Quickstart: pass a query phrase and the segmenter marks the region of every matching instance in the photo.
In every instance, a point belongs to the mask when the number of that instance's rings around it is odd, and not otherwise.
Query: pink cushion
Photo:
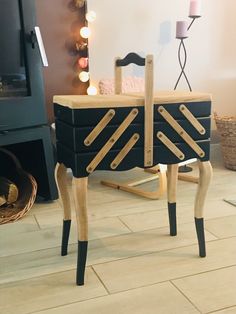
[[[143,92],[144,90],[144,79],[140,77],[127,77],[123,79],[122,84],[122,93],[137,92]],[[99,93],[102,94],[114,94],[114,79],[103,79],[99,81]]]

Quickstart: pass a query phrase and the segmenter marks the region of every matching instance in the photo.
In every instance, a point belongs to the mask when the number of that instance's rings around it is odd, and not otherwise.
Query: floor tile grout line
[[[214,269],[203,271],[202,272],[200,271],[199,273],[187,275],[177,278],[169,279],[172,280],[180,280],[185,278],[194,277],[199,275],[206,274],[212,272],[218,271],[222,269],[222,270],[224,269],[236,267],[236,263],[234,264],[232,264],[225,266],[218,267]]]
[[[181,248],[190,247],[196,245],[197,245],[197,243],[194,243],[186,245],[180,246],[179,246],[166,249],[154,251],[153,252],[145,253],[140,254],[138,253],[134,255],[122,258],[119,258],[115,260],[106,261],[101,263],[91,264],[92,265],[100,265],[100,264],[112,262],[118,260],[124,260],[124,259],[136,257],[145,255],[154,254],[159,252],[163,252]],[[17,256],[25,254],[30,254],[42,251],[57,249],[60,250],[61,245],[57,245],[59,246],[56,246],[40,249],[37,250],[24,252],[12,255],[0,256],[0,260],[6,258]],[[236,236],[232,236],[232,237],[217,239],[213,239],[206,242],[208,243],[213,242],[215,241],[227,239],[236,238]],[[113,238],[126,235],[130,235],[132,233],[128,233],[126,234],[118,235],[110,237],[111,238]],[[98,238],[100,239],[89,240],[91,241],[95,241],[105,239],[107,238]],[[72,246],[76,246],[76,243],[69,243],[69,247]],[[151,230],[156,230],[154,229],[153,229]]]
[[[92,265],[91,267],[92,269],[99,281],[101,283],[108,295],[111,295],[110,291],[108,289],[105,284],[102,280],[98,273],[96,271],[93,267]]]
[[[179,277],[177,277],[162,281],[158,282],[158,281],[154,283],[146,285],[139,287],[143,287],[160,283],[168,281],[177,280],[189,277],[191,277],[207,273],[214,271],[217,271],[221,269],[236,267],[236,264],[231,264],[226,266],[216,267],[216,268],[204,271],[201,271],[197,273],[186,275]],[[71,268],[66,270],[62,270],[57,272],[47,273],[49,274],[43,274],[36,276],[31,277],[13,281],[2,283],[0,283],[0,290],[4,285],[13,284],[14,282],[18,282],[25,281],[37,278],[42,277],[63,273],[71,271],[75,269],[74,267]],[[85,267],[87,268],[91,268],[95,273],[102,283],[104,285],[105,285],[95,269],[94,270],[94,266],[98,266],[101,265],[118,261],[122,260],[120,259],[116,260],[97,264],[91,264]],[[134,256],[122,259],[123,260],[129,259],[142,256],[153,254],[154,253],[151,253],[142,255],[136,256]],[[109,294],[114,294],[110,292],[109,291],[106,287],[105,287]],[[137,288],[126,289],[128,290],[132,290],[138,288],[136,287]],[[124,291],[119,291],[117,292],[122,292],[127,290],[122,290]]]
[[[37,225],[39,229],[39,230],[43,230],[40,225],[36,216],[36,214],[33,214],[33,216]]]
[[[185,248],[197,245],[197,243],[192,243],[192,244],[175,247],[170,248],[161,250],[155,251],[149,253],[137,254],[130,256],[122,258],[120,258],[108,261],[93,264],[87,265],[90,266],[94,265],[93,266],[97,265],[104,264],[116,261],[119,261],[132,258],[146,255],[155,254],[161,252],[167,252],[173,250]],[[30,254],[42,251],[57,249],[60,250],[60,245],[56,246],[43,249],[36,250],[34,251],[24,252],[17,254],[4,256],[0,256],[0,260],[6,258],[17,256],[25,254]],[[232,239],[236,238],[236,236],[233,236],[229,237],[221,238],[217,239],[213,239],[206,242],[209,243],[224,240],[228,239]],[[70,243],[69,246],[76,246],[76,243]],[[119,235],[115,236],[113,237],[118,237]],[[96,239],[94,241],[98,240],[100,239]],[[126,234],[130,234],[132,233],[128,233]]]
[[[232,309],[236,307],[236,304],[228,307],[226,307],[222,308],[208,312],[204,313],[207,314],[211,314],[214,313],[212,314],[220,312],[224,310]]]
[[[92,269],[94,273],[95,273],[99,280],[102,284],[109,295],[111,295],[124,292],[126,291],[133,290],[146,287],[151,286],[162,283],[175,281],[176,280],[180,280],[186,278],[192,277],[208,273],[215,271],[220,271],[218,270],[225,269],[235,267],[236,267],[236,264],[226,265],[228,266],[223,266],[208,270],[204,271],[201,271],[194,274],[191,274],[173,278],[152,283],[131,288],[124,290],[117,291],[113,293],[109,291],[105,284],[93,266],[99,265],[97,264],[94,265],[90,265],[86,266],[86,270],[88,268]],[[37,278],[42,277],[68,272],[73,270],[76,268],[72,268],[68,270],[62,270],[54,273],[44,274],[37,276],[34,277],[17,280],[7,283],[0,284],[0,289],[2,289],[4,285],[12,284],[15,282],[19,282],[26,281]]]
[[[169,283],[177,289],[194,307],[199,313],[202,313],[191,300],[189,300],[187,296],[173,283],[173,280],[176,280],[184,278],[189,277],[195,276],[200,274],[209,272],[214,271],[214,270],[210,270],[205,272],[201,272],[197,274],[184,276],[172,279],[166,280],[161,281],[140,286],[114,292],[110,292],[103,282],[100,278],[96,271],[92,267],[88,266],[94,271],[96,275],[108,294],[106,294],[90,298],[69,303],[56,306],[55,307],[47,308],[37,311],[26,313],[29,314],[38,313],[48,310],[56,308],[58,308],[82,302],[85,302],[90,300],[97,299],[104,297],[108,297],[112,295],[120,294],[129,291],[140,289],[149,287],[165,283]],[[234,265],[230,266],[222,267],[220,268],[215,270],[224,269],[224,268],[233,267]],[[209,314],[214,312],[213,310],[212,312],[206,313],[204,314]],[[232,307],[227,307],[230,308],[235,306],[230,306]],[[219,311],[222,310],[221,308]]]
[[[25,313],[28,314],[32,314],[45,311],[51,309],[58,308],[71,305],[78,303],[89,301],[95,299],[97,299],[105,297],[109,297],[115,295],[122,294],[126,292],[127,292],[144,288],[153,287],[151,286],[160,285],[165,283],[169,283],[170,285],[170,280],[164,280],[166,281],[162,281],[154,283],[153,283],[146,285],[136,287],[124,290],[113,292],[109,292],[109,294],[107,294],[99,296],[89,298],[84,300],[80,300],[62,305],[56,306],[51,308],[43,309],[35,312]],[[107,288],[106,289],[107,291]]]
[[[40,310],[37,310],[32,312],[24,313],[25,314],[29,314],[42,313],[46,311],[51,310],[57,309],[68,306],[75,304],[84,302],[89,301],[96,299],[98,299],[103,297],[107,297],[110,295],[105,294],[103,295],[96,296],[94,297],[90,297],[87,299],[79,300],[70,302],[70,303],[63,304],[54,306],[54,307],[45,308]]]
[[[236,263],[235,265],[231,265],[214,269],[197,273],[195,274],[187,275],[179,277],[169,279],[147,284],[135,287],[130,288],[123,290],[116,291],[114,292],[110,292],[108,288],[107,288],[109,292],[109,295],[114,295],[119,293],[123,293],[127,291],[136,290],[136,289],[148,287],[164,283],[171,282],[175,280],[179,280],[182,279],[199,275],[206,273],[211,273],[209,272],[216,271],[222,269],[228,268],[236,266]]]
[[[210,219],[205,219],[206,221],[210,221],[219,220],[225,218],[235,217],[236,216],[236,212],[235,214],[231,214],[223,216],[208,218]]]
[[[135,231],[134,231],[122,220],[120,216],[117,216],[118,220],[126,227],[127,227],[127,228],[131,233],[135,233]]]
[[[137,253],[137,254],[130,256],[122,258],[119,258],[115,260],[106,261],[98,263],[92,264],[91,265],[95,266],[103,264],[112,263],[110,262],[120,261],[133,258],[140,257],[142,256],[155,254],[163,252],[168,252],[168,251],[180,249],[190,247],[199,245],[196,243],[192,243],[194,244],[180,246],[167,249],[160,250],[147,253],[148,252],[141,254]],[[223,239],[214,239],[206,242],[208,243],[218,241]],[[236,237],[232,237],[232,238],[236,238]],[[227,237],[226,239],[228,239]]]
[[[180,294],[191,304],[192,304],[193,307],[201,314],[203,314],[200,310],[191,300],[192,299],[188,299],[190,298],[181,291],[183,290],[180,290],[178,286],[175,285],[172,281],[171,279],[170,281],[170,285],[171,283],[173,287],[176,288],[177,292],[178,290]]]
[[[94,219],[90,220],[93,221],[97,221],[105,219],[113,218],[117,218],[121,220],[123,223],[122,217],[125,217],[140,214],[150,213],[154,213],[156,212],[161,213],[167,210],[167,208],[160,208],[162,209],[154,210],[150,210],[139,212],[132,213],[124,215],[112,216],[107,216]],[[224,218],[236,216],[236,214],[232,214],[228,215],[219,217],[205,218],[205,221],[209,221],[216,220]],[[145,229],[137,231],[134,231],[131,229],[126,225],[132,232],[140,232],[150,230],[154,229],[153,228],[149,229]],[[178,224],[181,225],[187,224],[193,222],[191,221],[182,223]],[[168,226],[169,225],[164,225],[166,226],[154,227],[157,228],[163,228]],[[40,230],[51,229],[49,228],[40,228]],[[35,216],[37,214],[31,214]],[[60,226],[58,225],[59,226],[54,226],[56,227]],[[187,204],[184,205],[187,206]],[[57,211],[59,210],[54,210]],[[37,219],[36,216],[35,218]],[[193,218],[194,220],[194,217]]]
[[[217,238],[215,239],[221,239],[219,236],[210,231],[209,230],[207,227],[204,227],[205,232],[206,231],[215,237]]]

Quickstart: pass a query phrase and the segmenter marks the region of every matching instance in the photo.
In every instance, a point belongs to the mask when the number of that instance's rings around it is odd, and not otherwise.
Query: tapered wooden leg
[[[201,257],[205,257],[206,255],[205,243],[204,226],[204,221],[203,214],[204,204],[207,192],[212,175],[212,168],[209,160],[204,162],[198,161],[199,171],[199,180],[197,192],[195,200],[194,210],[195,222],[196,230],[198,239],[199,249],[199,256]]]
[[[61,163],[57,163],[55,170],[55,178],[59,194],[60,203],[63,208],[64,212],[63,227],[62,235],[61,254],[63,256],[67,255],[67,251],[69,238],[71,222],[71,207],[68,188],[67,179],[67,168]]]
[[[75,203],[76,217],[77,221],[78,233],[78,249],[77,268],[77,272],[76,281],[77,285],[84,285],[84,276],[87,256],[88,236],[88,228],[87,205],[87,189],[88,177],[82,178],[73,178],[73,191]]]
[[[177,234],[176,212],[176,192],[177,188],[178,170],[178,164],[167,165],[167,188],[168,208],[169,219],[170,231],[170,235],[172,236],[176,236]]]

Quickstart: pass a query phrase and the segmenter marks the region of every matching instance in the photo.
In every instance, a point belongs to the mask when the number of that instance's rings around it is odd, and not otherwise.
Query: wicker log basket
[[[226,168],[236,171],[236,117],[220,117],[215,113],[214,112],[214,117],[219,135],[220,135],[221,142],[221,146],[224,163]]]
[[[16,185],[18,189],[18,196],[15,202],[10,204],[6,203],[0,206],[0,224],[4,224],[16,221],[23,217],[30,209],[34,203],[36,197],[37,189],[37,184],[35,180],[32,175],[23,170],[19,161],[13,153],[4,148],[0,148],[0,176],[6,177]]]

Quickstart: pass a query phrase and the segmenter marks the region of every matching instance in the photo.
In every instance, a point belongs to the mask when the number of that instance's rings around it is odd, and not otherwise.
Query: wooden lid
[[[212,99],[211,94],[207,93],[198,92],[182,91],[156,91],[158,92],[154,92],[154,104],[176,103],[187,102],[211,101]],[[125,94],[127,95],[139,97],[143,97],[143,93],[128,93],[130,94]]]
[[[89,95],[57,95],[53,97],[53,102],[63,106],[68,107],[72,109],[93,108],[102,108],[121,107],[144,106],[144,101],[143,97],[132,96],[126,95],[93,95],[95,96]]]
[[[58,104],[62,106],[68,107],[72,109],[95,108],[125,107],[129,107],[144,106],[144,95],[141,93],[129,93],[131,94],[119,95],[93,95],[95,96],[87,95],[57,95],[53,97],[53,102]],[[190,102],[211,101],[211,95],[207,93],[196,92],[182,91],[159,91],[154,93],[154,104],[158,104]]]

